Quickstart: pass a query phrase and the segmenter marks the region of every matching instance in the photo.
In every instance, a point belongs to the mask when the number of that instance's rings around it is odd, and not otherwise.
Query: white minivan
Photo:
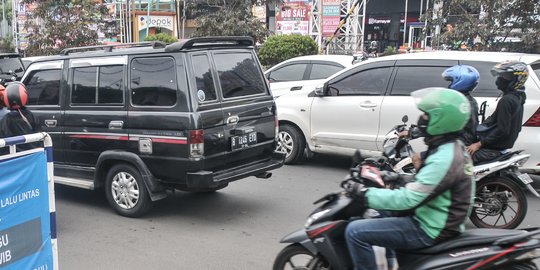
[[[496,52],[475,52],[437,51],[394,55],[370,59],[343,70],[331,76],[318,86],[321,89],[334,89],[339,91],[315,92],[316,86],[284,95],[276,99],[280,129],[278,148],[287,152],[286,163],[290,164],[300,160],[306,152],[352,155],[356,149],[368,150],[376,154],[382,150],[382,144],[385,134],[395,125],[401,123],[402,116],[407,115],[411,121],[415,121],[420,114],[410,96],[411,91],[427,87],[448,87],[448,82],[443,80],[441,74],[446,68],[459,64],[467,64],[477,68],[481,76],[480,83],[473,93],[479,105],[486,101],[486,117],[490,115],[496,107],[498,98],[501,93],[495,86],[495,79],[490,73],[490,69],[497,63],[506,60],[518,60],[528,64],[530,78],[525,84],[527,97],[525,105],[522,130],[513,149],[523,149],[532,156],[524,167],[540,170],[540,55]],[[412,144],[416,149],[423,146],[420,140]]]

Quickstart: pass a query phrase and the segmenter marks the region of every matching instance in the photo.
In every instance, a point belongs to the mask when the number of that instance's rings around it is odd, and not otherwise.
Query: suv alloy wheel
[[[119,164],[112,167],[109,171],[106,178],[106,196],[109,203],[115,210],[120,215],[128,217],[137,217],[142,215],[150,209],[152,205],[152,202],[144,183],[141,175],[137,169],[130,165],[124,164]]]

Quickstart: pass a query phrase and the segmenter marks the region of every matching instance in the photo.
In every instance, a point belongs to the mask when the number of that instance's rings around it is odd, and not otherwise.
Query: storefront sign
[[[266,22],[266,15],[267,17],[266,10],[266,6],[262,5],[263,6],[257,5],[253,5],[253,11],[252,9],[253,15],[254,17],[258,19],[262,22]]]
[[[309,35],[309,17],[310,5],[303,3],[287,3],[278,5],[276,15],[276,34],[294,34]]]
[[[138,29],[141,30],[148,28],[146,27],[153,28],[164,28],[168,29],[172,31],[174,30],[174,17],[172,16],[138,16]]]

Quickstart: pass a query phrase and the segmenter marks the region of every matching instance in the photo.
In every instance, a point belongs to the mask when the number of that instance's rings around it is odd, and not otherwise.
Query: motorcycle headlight
[[[326,209],[315,213],[310,216],[309,217],[306,222],[304,226],[306,228],[307,228],[312,225],[315,221],[327,213],[330,212],[330,209]]]

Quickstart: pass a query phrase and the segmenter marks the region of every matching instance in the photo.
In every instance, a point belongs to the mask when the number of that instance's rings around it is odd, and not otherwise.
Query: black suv
[[[24,66],[19,54],[13,53],[2,53],[0,56],[0,84],[4,85],[9,82],[16,81],[20,80],[24,72]]]
[[[37,117],[43,131],[48,132],[53,139],[55,170],[55,182],[90,189],[105,187],[107,200],[120,215],[135,217],[145,213],[154,201],[165,197],[167,190],[175,189],[198,192],[210,192],[224,188],[232,181],[251,176],[266,178],[271,176],[270,170],[283,166],[284,154],[275,152],[277,127],[276,107],[253,48],[253,40],[247,37],[208,37],[191,39],[167,45],[157,42],[85,47],[66,49],[60,55],[38,59],[30,64],[22,80],[27,87],[29,95],[29,107]]]

